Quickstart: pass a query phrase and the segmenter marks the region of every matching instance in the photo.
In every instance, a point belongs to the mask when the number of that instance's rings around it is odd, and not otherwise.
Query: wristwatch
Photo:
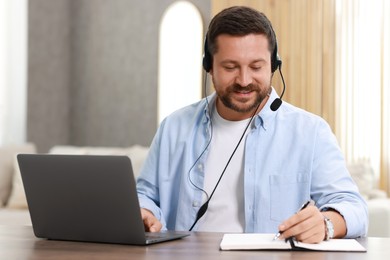
[[[334,227],[332,221],[328,218],[324,216],[325,228],[325,241],[326,241],[333,238],[334,234]]]

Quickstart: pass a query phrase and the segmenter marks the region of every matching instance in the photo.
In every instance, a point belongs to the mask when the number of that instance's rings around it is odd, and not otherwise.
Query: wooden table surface
[[[367,248],[367,253],[337,252],[311,252],[307,251],[303,252],[293,251],[220,251],[219,246],[223,233],[194,232],[188,237],[173,241],[147,246],[138,246],[111,244],[58,241],[35,238],[31,226],[0,226],[0,259],[126,259],[130,260],[135,259],[165,259],[169,260],[194,259],[237,259],[241,260],[250,259],[314,259],[318,260],[323,259],[335,259],[340,260],[347,259],[351,260],[368,259],[374,260],[385,259],[389,259],[390,255],[390,238],[370,238],[359,239],[360,243]]]

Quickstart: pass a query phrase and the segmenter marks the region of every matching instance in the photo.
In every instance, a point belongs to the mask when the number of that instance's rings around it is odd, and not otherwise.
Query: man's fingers
[[[161,230],[162,226],[162,225],[158,219],[153,215],[153,213],[146,209],[141,208],[141,214],[144,225],[145,231],[148,232],[158,232]]]
[[[279,230],[283,232],[282,234],[282,238],[294,237],[298,240],[304,242],[313,243],[317,243],[323,240],[325,230],[323,216],[317,207],[310,206],[305,209],[295,214],[285,221],[279,226]]]

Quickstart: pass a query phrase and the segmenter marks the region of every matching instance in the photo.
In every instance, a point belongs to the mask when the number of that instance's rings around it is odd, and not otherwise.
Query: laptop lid
[[[19,154],[17,157],[20,169],[35,236],[49,239],[126,244],[143,245],[180,238],[189,235],[185,232],[163,232],[151,234],[153,239],[148,240],[142,221],[131,162],[129,156],[73,155],[31,154]]]

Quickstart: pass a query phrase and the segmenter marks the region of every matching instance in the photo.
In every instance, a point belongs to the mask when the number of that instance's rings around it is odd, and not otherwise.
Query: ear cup
[[[211,70],[212,64],[212,58],[210,53],[208,49],[208,45],[207,34],[206,35],[204,45],[203,62],[202,60],[203,67],[206,72],[209,72]]]
[[[278,54],[278,48],[275,35],[274,34],[275,40],[275,48],[272,54],[271,59],[271,72],[274,73],[282,64],[282,62]]]

